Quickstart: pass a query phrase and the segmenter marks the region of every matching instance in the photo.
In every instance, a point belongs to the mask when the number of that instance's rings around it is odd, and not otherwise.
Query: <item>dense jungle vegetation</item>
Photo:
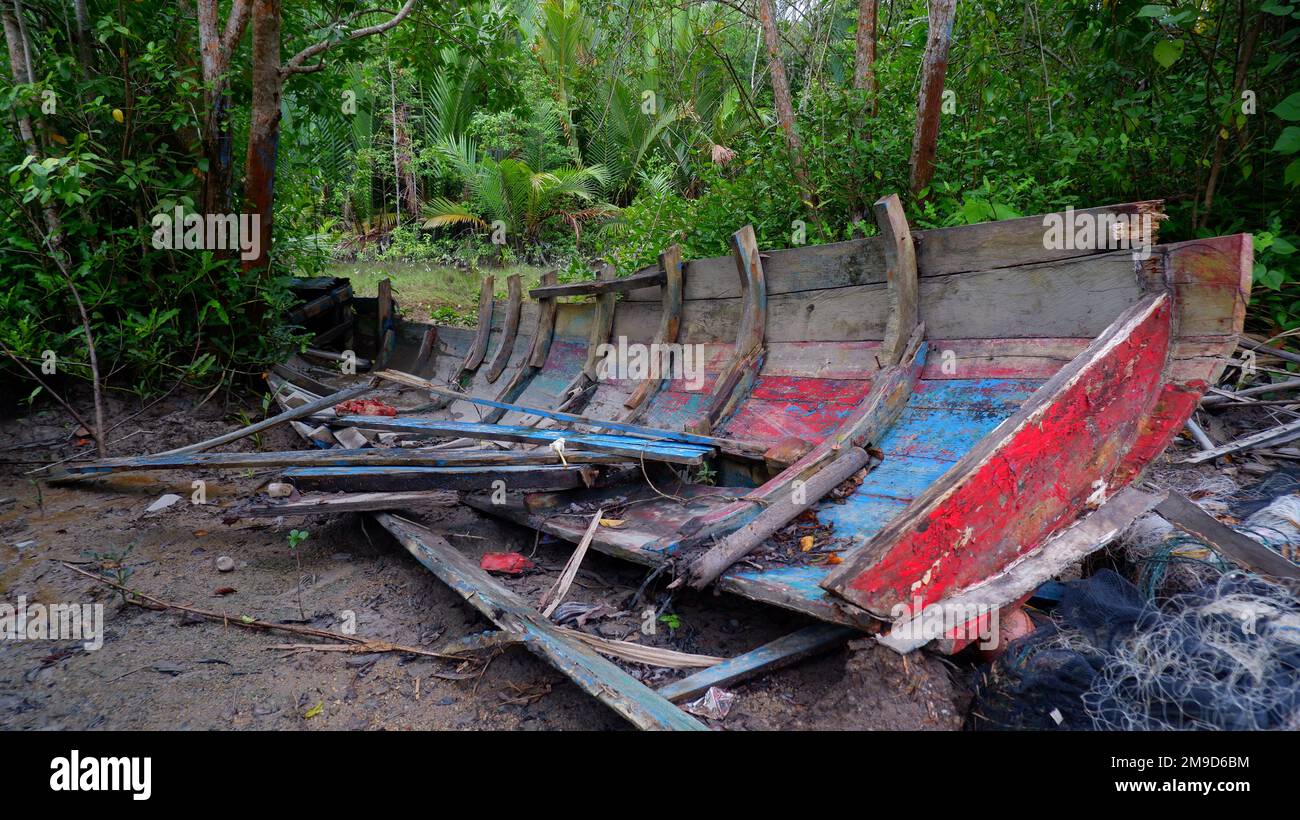
[[[1,10],[7,47],[0,86],[4,195],[0,200],[0,371],[21,384],[8,400],[42,403],[56,390],[94,378],[147,400],[183,383],[204,388],[247,379],[296,343],[294,329],[281,325],[289,277],[318,274],[342,259],[477,270],[520,264],[560,269],[564,278],[589,277],[593,259],[608,258],[626,274],[678,241],[686,257],[725,254],[729,233],[751,222],[765,248],[835,241],[875,231],[869,205],[885,193],[900,192],[916,227],[978,222],[1075,206],[1158,198],[1167,200],[1166,240],[1250,230],[1257,238],[1252,327],[1270,334],[1300,327],[1300,0],[1204,0],[1149,4],[1132,0],[544,0],[406,0],[389,4],[334,0],[6,0]],[[183,212],[256,214],[261,218],[256,254],[155,245],[156,217]]]

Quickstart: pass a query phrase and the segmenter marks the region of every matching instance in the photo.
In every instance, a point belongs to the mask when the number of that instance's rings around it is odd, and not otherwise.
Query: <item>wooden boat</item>
[[[336,417],[330,425],[512,443],[510,452],[540,452],[561,461],[547,445],[563,437],[567,448],[677,465],[711,462],[714,483],[673,482],[670,490],[644,482],[585,488],[581,455],[537,480],[537,466],[518,467],[538,488],[513,486],[499,464],[483,467],[482,475],[505,478],[511,501],[503,506],[479,491],[467,503],[576,542],[588,528],[586,517],[552,513],[577,501],[590,505],[632,495],[621,529],[597,529],[592,548],[651,565],[686,556],[698,558],[699,549],[758,521],[845,458],[868,471],[847,499],[818,506],[820,520],[857,545],[842,552],[843,563],[731,567],[718,580],[720,588],[838,623],[861,625],[957,596],[1019,562],[1130,484],[1183,426],[1205,390],[1217,380],[1240,332],[1250,287],[1251,243],[1247,234],[1155,245],[1162,203],[1142,202],[911,234],[894,197],[877,204],[880,237],[761,253],[749,228],[735,234],[732,257],[683,261],[671,247],[656,266],[624,279],[541,286],[526,301],[514,276],[505,301],[493,301],[491,277],[484,284],[477,329],[406,324],[387,312],[385,366],[465,393],[443,406],[390,419]],[[302,467],[287,474],[303,488],[369,491],[437,487],[480,489],[460,466]],[[606,346],[655,350],[674,344],[702,354],[703,377],[603,378]],[[300,359],[274,377],[282,392],[313,393],[293,376],[311,372]],[[414,386],[396,406],[429,405],[429,393]],[[564,414],[580,415],[587,423],[569,425]]]
[[[1233,353],[1248,301],[1253,253],[1249,234],[1157,244],[1162,203],[1149,201],[912,233],[895,196],[876,203],[879,236],[834,244],[763,252],[749,227],[735,233],[731,257],[683,260],[675,247],[664,250],[657,265],[620,280],[607,267],[594,281],[557,285],[552,274],[525,299],[518,277],[509,277],[506,300],[495,300],[492,277],[484,283],[476,328],[438,327],[400,320],[385,286],[349,325],[350,293],[326,285],[298,314],[304,322],[323,321],[321,339],[351,344],[373,362],[370,373],[342,377],[329,353],[293,357],[268,377],[286,411],[387,370],[380,398],[397,409],[396,417],[325,413],[297,425],[320,443],[340,429],[440,439],[432,449],[309,453],[284,475],[302,490],[360,493],[455,489],[482,511],[645,565],[674,564],[679,577],[862,631],[893,625],[895,648],[911,649],[937,637],[939,647],[955,651],[971,640],[973,622],[962,616],[939,635],[902,631],[933,607],[982,612],[1021,602],[1039,585],[1111,538],[1154,503],[1130,487],[1180,430]],[[674,721],[631,687],[612,700],[587,659],[521,608],[510,617],[558,667],[642,726]],[[816,551],[788,560],[744,561],[747,553],[809,505],[841,545],[833,558]],[[475,602],[490,582],[403,519],[383,513],[377,517],[429,567]],[[610,352],[672,347],[701,367],[657,373],[610,371]],[[616,508],[622,527],[589,527],[592,510]]]

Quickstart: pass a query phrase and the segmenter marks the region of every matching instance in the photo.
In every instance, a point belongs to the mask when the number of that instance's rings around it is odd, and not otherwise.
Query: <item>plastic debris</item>
[[[480,562],[480,567],[486,571],[507,574],[519,574],[535,566],[534,562],[517,552],[502,553],[498,552],[489,552],[484,554]]]
[[[335,406],[334,411],[338,415],[380,416],[397,417],[397,409],[383,402],[369,399],[351,399]]]
[[[170,507],[182,499],[180,495],[168,493],[161,496],[146,509],[146,513],[153,513]]]
[[[682,707],[687,711],[698,716],[715,720],[725,719],[736,698],[735,693],[716,687],[710,687],[702,697]]]

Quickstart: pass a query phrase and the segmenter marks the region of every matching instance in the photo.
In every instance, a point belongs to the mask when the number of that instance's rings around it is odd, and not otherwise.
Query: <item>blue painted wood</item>
[[[284,471],[283,476],[301,490],[360,492],[378,492],[396,490],[452,489],[466,491],[494,489],[494,481],[504,481],[507,491],[572,489],[585,486],[581,476],[582,467],[546,466],[443,467],[354,467],[337,467],[294,468]]]
[[[704,694],[711,686],[723,687],[744,681],[757,675],[808,656],[813,653],[833,647],[863,633],[856,629],[835,624],[820,623],[802,629],[745,653],[661,687],[658,691],[660,695],[674,702],[688,701]]]
[[[473,560],[427,529],[388,513],[378,513],[373,516],[424,566],[501,629],[520,634],[531,651],[547,660],[581,688],[607,705],[639,728],[662,730],[706,730],[705,726],[590,648],[566,638],[563,631],[476,565]]]
[[[518,425],[496,425],[483,423],[423,418],[397,418],[373,416],[344,416],[332,418],[319,417],[333,425],[370,429],[542,444],[548,444],[558,439],[564,439],[567,447],[625,455],[675,463],[696,464],[716,451],[711,446],[671,441],[654,441],[642,437],[536,428]]]

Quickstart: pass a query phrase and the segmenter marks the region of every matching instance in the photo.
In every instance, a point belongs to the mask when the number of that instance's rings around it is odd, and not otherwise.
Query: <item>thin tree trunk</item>
[[[86,0],[73,0],[76,30],[76,40],[79,61],[83,69],[83,73],[88,76],[93,68],[92,33]]]
[[[253,0],[252,15],[252,98],[246,166],[244,209],[249,215],[257,218],[257,256],[243,262],[243,270],[263,273],[269,268],[272,236],[272,223],[274,196],[274,180],[280,128],[280,110],[283,87],[280,53],[281,31],[281,0]]]
[[[929,0],[929,29],[923,61],[921,88],[918,96],[916,121],[910,165],[910,189],[914,195],[928,186],[933,176],[937,139],[939,133],[943,86],[947,68],[952,28],[955,15],[956,0]]]
[[[1199,218],[1199,223],[1203,228],[1208,221],[1222,167],[1223,159],[1230,134],[1226,127],[1216,123],[1216,144],[1214,154],[1206,184],[1202,211]],[[1234,77],[1234,99],[1240,101],[1245,85],[1248,70],[1264,20],[1263,12],[1257,14],[1240,47]]]
[[[788,81],[782,59],[772,0],[758,0],[758,15],[764,34],[777,117],[785,136],[791,162],[796,180],[806,200],[812,201],[813,195],[803,154],[801,142],[795,127],[794,114]]]
[[[868,112],[871,116],[875,114],[875,100],[876,84],[874,65],[876,57],[877,35],[876,30],[878,6],[878,0],[859,0],[857,26],[855,37],[855,56],[853,88],[857,90],[865,90],[869,93]]]
[[[205,86],[204,93],[205,110],[201,126],[201,148],[208,167],[204,175],[200,203],[204,213],[225,213],[230,211],[233,182],[233,141],[229,119],[230,99],[226,78],[232,53],[242,37],[249,18],[249,0],[237,0],[232,6],[224,29],[220,26],[218,0],[199,0],[197,12],[202,72]]]

